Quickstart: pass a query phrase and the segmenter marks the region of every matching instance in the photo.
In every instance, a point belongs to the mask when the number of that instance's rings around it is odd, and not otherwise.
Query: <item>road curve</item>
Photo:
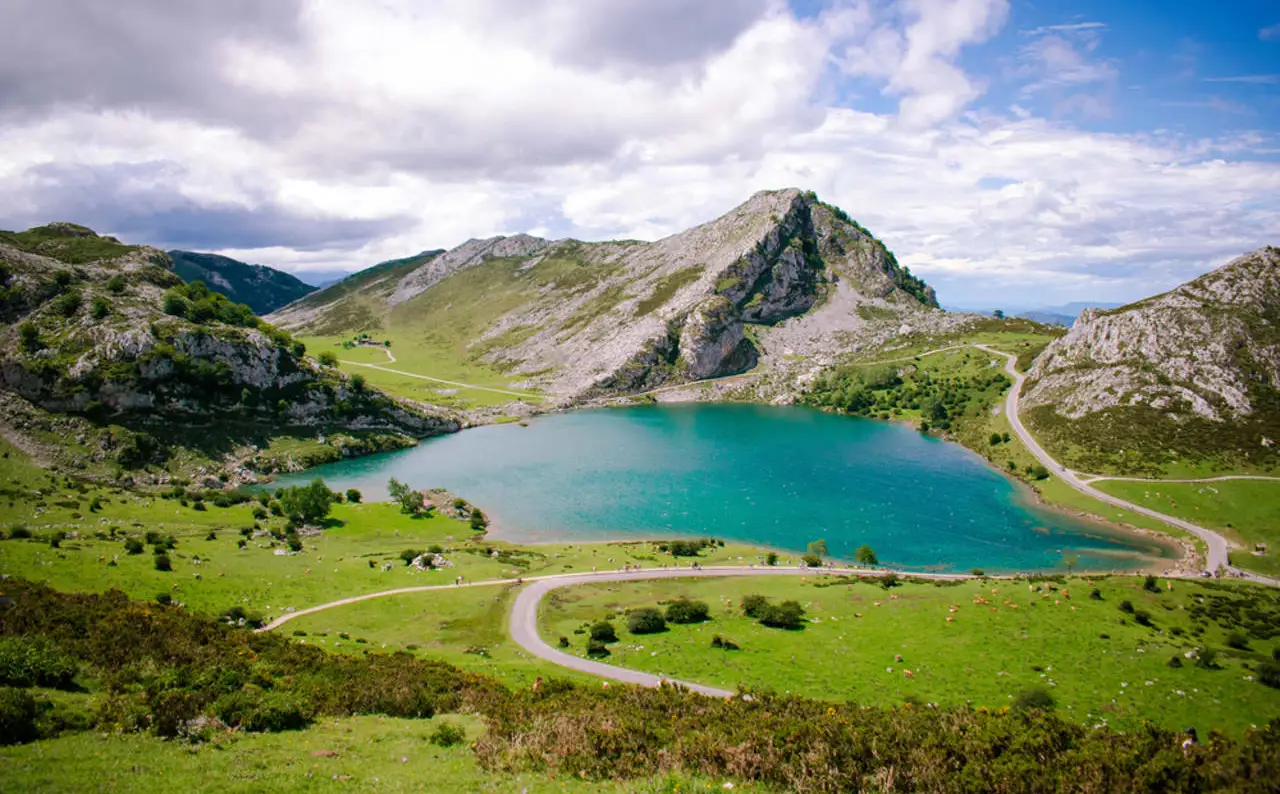
[[[1043,449],[1021,422],[1019,414],[1020,395],[1026,376],[1015,368],[1016,356],[979,344],[974,345],[987,352],[1002,356],[1006,359],[1005,371],[1015,380],[1006,397],[1006,415],[1016,434],[1037,459],[1051,472],[1075,490],[1103,502],[1156,519],[1189,532],[1204,541],[1207,547],[1206,568],[1210,573],[1225,570],[1242,577],[1275,585],[1280,583],[1272,579],[1231,568],[1229,561],[1229,545],[1221,535],[1214,531],[1189,522],[1121,499],[1094,488],[1070,470],[1060,464]]]
[[[386,367],[376,364],[346,360],[341,360],[342,363],[374,369],[381,371],[452,386],[495,393],[519,398],[532,399],[542,399],[539,395],[471,384],[436,378]]]
[[[1238,480],[1246,480],[1280,482],[1280,477],[1263,475],[1224,475],[1202,478],[1165,478],[1159,479],[1104,475],[1089,475],[1079,474],[1081,481],[1087,484],[1109,481],[1131,482],[1155,484],[1166,483],[1196,484]]]

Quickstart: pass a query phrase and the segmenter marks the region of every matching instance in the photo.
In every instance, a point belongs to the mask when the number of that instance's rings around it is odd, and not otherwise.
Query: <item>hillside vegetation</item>
[[[174,265],[174,272],[187,282],[203,281],[211,290],[250,307],[256,315],[265,315],[314,291],[314,287],[304,283],[288,273],[261,265],[248,264],[226,257],[212,254],[173,250],[167,253]]]
[[[118,477],[126,471],[175,466],[188,472],[201,463],[251,477],[244,464],[259,468],[273,456],[260,454],[278,438],[291,436],[311,442],[329,432],[330,453],[336,457],[409,444],[416,438],[458,429],[458,423],[447,416],[389,398],[360,379],[349,378],[305,356],[305,345],[200,282],[185,283],[172,271],[170,258],[153,248],[124,246],[81,227],[63,224],[0,236],[0,311],[4,348],[0,355],[0,413],[8,439],[48,461]]]

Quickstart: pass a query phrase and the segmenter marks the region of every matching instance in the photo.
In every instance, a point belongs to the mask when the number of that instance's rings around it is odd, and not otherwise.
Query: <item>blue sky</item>
[[[138,242],[211,251],[307,274],[338,273],[473,237],[522,232],[554,237],[655,239],[718,216],[760,189],[794,186],[815,190],[870,228],[952,305],[1050,305],[1079,300],[1126,301],[1162,291],[1280,237],[1280,7],[1262,2],[1011,2],[1007,0],[495,0],[327,0],[225,0],[216,4],[126,0],[79,9],[42,0],[12,0],[0,7],[0,27],[17,33],[0,55],[0,228],[15,228],[65,218]]]

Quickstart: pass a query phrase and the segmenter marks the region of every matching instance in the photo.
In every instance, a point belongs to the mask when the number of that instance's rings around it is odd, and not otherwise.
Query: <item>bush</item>
[[[731,640],[724,639],[720,635],[716,635],[712,638],[711,647],[726,650],[738,650],[739,646]]]
[[[1120,601],[1118,608],[1121,612],[1128,614],[1133,614],[1135,611],[1134,605],[1128,599]]]
[[[90,317],[95,320],[102,320],[109,314],[110,308],[108,301],[103,297],[99,296],[94,298],[91,304],[90,313]]]
[[[670,603],[666,610],[666,619],[672,623],[683,624],[690,624],[706,621],[709,617],[709,605],[704,601],[681,598]]]
[[[1144,610],[1135,610],[1134,615],[1135,621],[1140,625],[1146,627],[1152,627],[1153,624],[1150,613]]]
[[[627,623],[628,631],[633,634],[649,634],[658,633],[666,630],[666,620],[658,609],[650,607],[645,607],[630,611],[627,616]],[[670,608],[667,613],[670,614]]]
[[[1203,669],[1218,669],[1217,659],[1218,653],[1215,649],[1208,647],[1201,648],[1196,657],[1196,667]]]
[[[277,732],[287,730],[301,730],[311,723],[313,712],[305,700],[291,693],[276,691],[265,692],[255,688],[248,688],[224,695],[213,704],[212,711],[220,719],[229,726],[252,732]]]
[[[880,578],[880,583],[883,589],[887,590],[900,585],[899,577],[896,572],[890,571]]]
[[[142,554],[144,547],[142,541],[136,538],[130,538],[125,541],[124,547],[128,555],[137,555]]]
[[[801,561],[803,565],[812,568],[818,568],[822,566],[822,559],[816,555],[807,553],[801,556]]]
[[[1090,591],[1089,598],[1093,600],[1103,600],[1102,594],[1099,589],[1095,587]]]
[[[588,657],[596,658],[609,656],[610,652],[605,643],[591,638],[588,643],[586,652]]]
[[[744,614],[749,618],[759,619],[770,605],[767,597],[757,594],[746,595],[742,600],[741,607]]]
[[[1050,475],[1049,471],[1043,465],[1037,464],[1029,468],[1028,473],[1031,478],[1038,481],[1047,479]]]
[[[760,617],[760,623],[768,627],[795,630],[803,627],[805,610],[797,601],[784,601],[778,605],[768,607]]]
[[[1225,641],[1228,647],[1238,650],[1248,650],[1249,645],[1249,641],[1247,636],[1241,632],[1237,631],[1233,631],[1228,634]]]
[[[560,636],[558,640],[557,644],[559,648],[570,648],[570,642],[568,638],[564,636]]]
[[[0,745],[16,744],[34,740],[40,735],[37,726],[38,707],[35,700],[30,694],[12,687],[0,686]]]
[[[869,545],[864,544],[855,551],[855,559],[859,564],[866,565],[874,565],[878,564],[878,558],[875,552]]]
[[[32,537],[32,533],[30,529],[24,525],[20,524],[15,524],[10,529],[8,535],[9,539],[29,539]]]
[[[171,594],[167,592],[162,592],[156,595],[156,602],[161,605],[170,605],[173,600]]]
[[[126,288],[126,283],[120,276],[116,275],[108,279],[105,285],[107,290],[114,294],[122,294]]]
[[[605,643],[617,642],[616,628],[608,621],[599,621],[591,625],[589,632],[592,640]]]
[[[765,561],[768,566],[776,566],[778,562],[779,558],[778,554],[774,552],[769,552],[766,556]]]
[[[471,511],[469,520],[470,528],[474,531],[482,531],[487,527],[488,522],[479,508],[473,507]]]
[[[1158,594],[1160,593],[1160,589],[1159,584],[1155,576],[1150,574],[1145,577],[1143,588],[1145,590]]]
[[[413,560],[422,555],[422,553],[419,549],[406,549],[399,553],[399,558],[407,565],[412,564]]]
[[[354,488],[346,490],[346,499],[348,503],[355,504],[360,504],[362,500],[362,493],[358,490]]]
[[[1166,664],[1168,667],[1177,669],[1183,667],[1183,663],[1180,656],[1174,655],[1170,659]]]
[[[1280,688],[1280,663],[1273,661],[1265,661],[1257,666],[1256,671],[1256,679],[1262,684],[1272,688]]]
[[[433,731],[429,738],[430,742],[440,747],[452,747],[463,743],[466,739],[466,733],[463,728],[449,721],[442,721],[440,725]]]
[[[154,556],[154,566],[155,570],[165,572],[172,571],[172,562],[170,558],[167,554],[162,553]]]
[[[1047,688],[1036,686],[1021,691],[1014,697],[1012,705],[1015,711],[1025,711],[1033,709],[1048,710],[1054,707],[1055,701]]]
[[[42,638],[6,637],[0,639],[0,685],[23,687],[41,686],[62,689],[74,689],[73,680],[78,668],[77,661]]]
[[[67,535],[65,531],[58,530],[50,534],[48,541],[50,547],[56,549],[61,547],[62,541],[66,539]]]

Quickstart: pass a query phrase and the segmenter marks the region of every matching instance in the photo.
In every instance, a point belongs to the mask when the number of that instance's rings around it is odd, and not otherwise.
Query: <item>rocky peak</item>
[[[410,300],[450,275],[461,270],[481,264],[489,259],[532,256],[552,244],[548,240],[525,234],[506,237],[500,236],[484,239],[472,239],[438,256],[402,278],[388,300],[388,306],[394,306]]]

